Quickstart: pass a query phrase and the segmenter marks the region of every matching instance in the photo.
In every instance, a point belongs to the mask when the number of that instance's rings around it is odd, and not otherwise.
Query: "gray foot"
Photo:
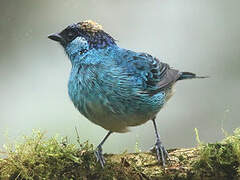
[[[95,155],[97,159],[97,161],[99,161],[103,169],[105,162],[102,152],[102,147],[100,146],[98,146],[95,151]]]
[[[166,166],[166,162],[169,156],[168,157],[168,153],[161,142],[162,141],[157,140],[157,142],[156,142],[154,147],[151,148],[152,153],[153,152],[156,152],[157,158],[159,163],[161,163],[161,159],[162,161],[163,166]]]

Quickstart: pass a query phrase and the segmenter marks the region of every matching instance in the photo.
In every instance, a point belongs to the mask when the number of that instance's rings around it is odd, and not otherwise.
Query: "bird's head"
[[[116,45],[115,40],[108,34],[103,30],[102,26],[93,21],[89,20],[85,21],[84,21],[74,24],[72,24],[67,27],[59,33],[52,34],[48,36],[49,39],[59,42],[64,48],[66,52],[70,57],[74,57],[79,54],[80,55],[85,53],[92,49],[101,49],[105,48],[109,46]]]

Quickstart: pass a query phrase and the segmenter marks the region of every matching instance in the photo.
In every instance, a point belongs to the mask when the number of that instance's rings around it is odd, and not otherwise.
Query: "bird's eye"
[[[68,32],[68,39],[71,40],[75,37],[75,32],[70,32],[72,31]]]

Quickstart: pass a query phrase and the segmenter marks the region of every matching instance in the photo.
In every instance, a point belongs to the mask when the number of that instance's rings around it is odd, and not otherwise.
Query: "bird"
[[[128,132],[130,127],[143,124],[150,120],[152,121],[156,138],[156,142],[153,146],[156,152],[157,159],[159,163],[165,166],[169,156],[160,138],[159,132],[157,128],[156,117],[158,113],[172,96],[175,83],[182,80],[201,78],[206,78],[206,76],[198,76],[194,73],[180,71],[171,67],[166,63],[162,62],[157,58],[147,53],[141,52],[137,52],[120,47],[115,39],[103,29],[101,25],[91,20],[87,20],[69,25],[61,31],[48,36],[49,39],[59,42],[70,60],[72,66],[68,83],[68,94],[76,109],[89,120],[107,130],[107,134],[96,148],[95,153],[97,159],[103,168],[105,163],[102,147],[107,138],[113,133],[123,133]]]

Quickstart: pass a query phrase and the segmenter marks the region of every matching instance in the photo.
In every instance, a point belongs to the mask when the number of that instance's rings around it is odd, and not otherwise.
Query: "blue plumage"
[[[163,106],[172,95],[172,87],[175,82],[182,79],[196,78],[196,74],[185,72],[183,73],[171,68],[166,64],[161,62],[157,59],[146,53],[139,53],[121,48],[117,45],[112,37],[102,30],[101,26],[91,21],[85,21],[77,24],[70,25],[60,33],[48,36],[49,38],[60,42],[64,48],[72,64],[72,68],[68,85],[68,93],[75,107],[88,119],[94,123],[101,126],[110,132],[107,136],[113,132],[126,132],[129,126],[134,126],[142,124],[149,120],[153,120],[157,139],[156,145],[158,160],[160,160],[160,152],[162,157],[163,163],[165,163],[165,157],[167,157],[167,153],[162,144],[159,138],[155,123],[155,118],[157,114]],[[101,151],[101,146],[105,140],[98,146],[96,153],[97,157],[103,166],[104,162]]]
[[[150,63],[149,58],[144,57],[140,54],[120,48],[114,45],[106,48],[97,50],[93,49],[87,52],[83,55],[78,55],[71,61],[74,61],[68,86],[69,91],[69,95],[75,106],[79,111],[91,121],[99,125],[108,130],[115,132],[126,132],[128,126],[140,125],[148,120],[153,118],[163,105],[165,102],[166,94],[165,90],[154,95],[149,95],[146,91],[157,88],[152,83],[154,83],[154,76],[150,69],[151,64]],[[69,44],[66,49],[71,49],[72,44]],[[71,55],[72,49],[71,52],[66,52]],[[133,57],[139,58],[135,60]]]

